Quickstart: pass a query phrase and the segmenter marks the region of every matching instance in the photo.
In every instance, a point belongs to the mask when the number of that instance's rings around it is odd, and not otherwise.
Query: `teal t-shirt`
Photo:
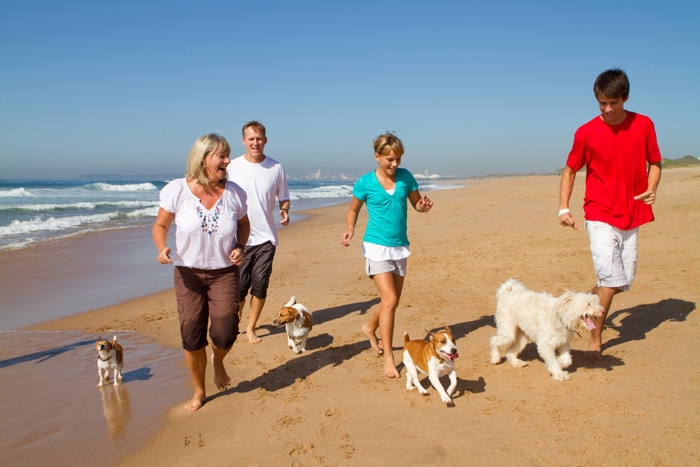
[[[396,172],[396,186],[392,196],[380,184],[374,171],[363,175],[355,184],[353,190],[353,196],[366,204],[369,218],[363,241],[389,247],[408,246],[407,227],[407,214],[408,194],[418,189],[418,184],[412,174],[406,169],[398,168]]]

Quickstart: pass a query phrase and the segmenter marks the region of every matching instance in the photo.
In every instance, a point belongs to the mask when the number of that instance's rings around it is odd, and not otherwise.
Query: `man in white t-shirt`
[[[245,155],[232,160],[228,167],[229,179],[241,187],[247,193],[248,215],[250,222],[250,234],[246,247],[245,257],[240,269],[241,274],[239,292],[239,315],[240,317],[249,291],[251,296],[250,315],[246,331],[249,343],[256,344],[262,340],[255,333],[256,325],[265,303],[278,238],[273,214],[276,200],[279,201],[280,224],[284,226],[289,225],[289,214],[290,200],[286,177],[283,167],[276,161],[264,155],[264,148],[267,140],[265,127],[258,121],[250,121],[242,128],[242,142],[246,149]]]

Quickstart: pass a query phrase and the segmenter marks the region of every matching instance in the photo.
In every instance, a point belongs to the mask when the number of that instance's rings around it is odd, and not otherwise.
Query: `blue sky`
[[[187,152],[197,136],[217,131],[230,141],[235,156],[243,153],[239,128],[250,119],[262,120],[268,130],[267,154],[283,163],[289,174],[297,177],[315,171],[356,174],[374,169],[372,138],[390,129],[405,142],[403,166],[413,171],[465,177],[501,173],[547,173],[563,166],[576,128],[599,113],[591,88],[598,72],[621,66],[630,76],[631,90],[627,108],[650,116],[654,120],[663,157],[700,156],[700,3],[696,1],[294,1],[7,1],[0,4],[0,178],[72,178],[86,174],[183,174]]]

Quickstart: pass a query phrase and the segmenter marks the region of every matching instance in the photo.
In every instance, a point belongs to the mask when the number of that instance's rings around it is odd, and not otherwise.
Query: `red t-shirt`
[[[661,156],[657,141],[653,122],[646,116],[628,111],[625,120],[617,125],[609,125],[599,116],[580,127],[575,133],[573,146],[567,160],[567,166],[576,171],[586,165],[586,187],[584,199],[584,212],[586,220],[601,221],[623,230],[630,230],[655,219],[651,207],[642,201],[635,201],[633,197],[646,192],[648,184],[648,163],[656,163],[661,161]]]

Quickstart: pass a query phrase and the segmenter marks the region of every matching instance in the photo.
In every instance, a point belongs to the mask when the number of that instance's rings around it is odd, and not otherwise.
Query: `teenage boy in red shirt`
[[[613,299],[616,294],[630,289],[637,267],[637,235],[639,226],[654,220],[652,209],[661,175],[661,156],[653,123],[647,116],[624,110],[624,105],[629,97],[629,79],[623,70],[612,69],[599,74],[594,85],[594,92],[601,114],[579,128],[574,135],[574,143],[561,177],[558,222],[565,227],[579,228],[569,209],[569,203],[577,171],[586,166],[586,186],[584,200],[585,227],[588,231],[595,270],[598,277],[597,285],[590,292],[598,295],[604,314],[595,322],[596,328],[591,331],[586,358],[590,360],[602,360],[602,329]]]

